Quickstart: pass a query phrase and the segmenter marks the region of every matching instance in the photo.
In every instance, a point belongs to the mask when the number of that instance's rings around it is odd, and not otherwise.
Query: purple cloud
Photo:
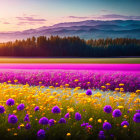
[[[112,14],[108,14],[106,15],[102,15],[101,18],[104,19],[118,19],[131,20],[140,20],[140,16],[128,16],[124,15]]]
[[[81,19],[86,19],[90,17],[87,16],[82,16],[84,17],[76,16],[68,16],[68,18]]]
[[[25,21],[36,22],[37,21],[38,22],[39,21],[44,22],[48,20],[40,18],[35,18],[30,16],[28,17],[15,17],[19,20]]]
[[[140,16],[129,16],[125,15],[113,14],[107,14],[103,15],[99,15],[85,16],[81,17],[83,16],[68,16],[68,18],[79,19],[92,19],[95,20],[93,19],[98,20],[120,20],[118,19],[123,20],[140,20]],[[107,13],[107,10],[104,10],[104,13],[106,11]]]
[[[44,24],[46,20],[47,22],[47,20],[42,18],[38,18],[34,17],[38,15],[34,15],[26,16],[25,15],[21,17],[16,17],[16,18],[19,22],[18,21],[17,25],[21,25],[21,26],[29,24],[31,25],[40,24]]]

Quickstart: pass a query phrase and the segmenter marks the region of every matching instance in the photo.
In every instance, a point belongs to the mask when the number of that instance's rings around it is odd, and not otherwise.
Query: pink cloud
[[[18,20],[17,26],[18,25],[22,25],[20,26],[27,25],[34,25],[41,24],[45,24],[45,23],[47,20],[43,18],[37,18],[37,15],[33,15],[27,16],[26,14],[26,17],[24,13],[24,16],[18,17],[15,18]]]
[[[28,24],[33,25],[40,24],[44,24],[44,22],[18,22],[17,25],[27,25]]]
[[[11,24],[8,22],[3,22],[3,24]]]
[[[40,21],[44,22],[48,20],[41,18],[35,18],[30,16],[28,17],[15,17],[19,20],[26,21],[37,22],[35,21]]]

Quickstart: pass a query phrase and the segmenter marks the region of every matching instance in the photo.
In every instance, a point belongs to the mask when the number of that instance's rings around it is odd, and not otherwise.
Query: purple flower
[[[98,135],[99,139],[104,140],[105,139],[104,132],[105,131],[100,131]]]
[[[84,123],[84,121],[82,125],[81,123],[81,127],[85,127],[89,125],[89,123]]]
[[[39,120],[39,124],[46,125],[50,122],[49,121],[48,118],[44,117],[43,117]]]
[[[52,109],[52,113],[60,113],[61,111],[59,107],[58,106],[54,106]]]
[[[120,110],[119,109],[115,109],[112,114],[113,117],[120,117],[122,114]]]
[[[17,129],[21,129],[20,124],[19,125]]]
[[[37,132],[37,137],[41,139],[45,138],[45,132],[46,134],[45,130],[41,129]]]
[[[87,124],[86,129],[92,129],[94,127],[92,125],[88,125]]]
[[[65,115],[65,118],[69,118],[70,116],[69,112],[68,114],[67,112]]]
[[[10,115],[8,118],[8,123],[15,124],[17,123],[18,119],[16,115]]]
[[[140,110],[136,110],[137,113],[140,113]]]
[[[104,122],[103,125],[103,129],[108,130],[112,128],[111,124],[108,122]]]
[[[27,122],[31,121],[29,119],[29,115],[27,113],[24,119],[25,123],[27,120]]]
[[[133,120],[134,122],[139,123],[140,123],[140,113],[136,113],[135,115],[134,113]]]
[[[82,119],[80,118],[82,118],[80,113],[76,112],[75,115],[75,119],[78,121]]]
[[[126,121],[123,121],[121,124],[121,126],[127,125],[128,127],[129,125],[130,124]]]
[[[110,113],[112,112],[112,107],[110,105],[106,105],[103,110],[105,111],[103,112]]]
[[[59,123],[66,123],[66,120],[63,118],[62,117],[59,121]]]
[[[54,119],[50,119],[48,123],[49,123],[50,126],[53,126],[54,124]]]
[[[34,111],[39,111],[39,107],[37,105],[34,109]]]
[[[17,110],[19,110],[19,111],[24,109],[25,107],[25,105],[24,104],[20,104],[17,106]]]
[[[9,98],[6,102],[7,105],[10,106],[14,105],[15,103],[14,99]]]
[[[27,130],[31,128],[31,126],[28,122],[25,127],[26,130],[27,128]]]
[[[0,106],[0,112],[1,114],[4,113],[5,109],[4,106]]]
[[[89,89],[86,91],[86,95],[90,95],[88,96],[92,95],[92,93],[91,89]]]

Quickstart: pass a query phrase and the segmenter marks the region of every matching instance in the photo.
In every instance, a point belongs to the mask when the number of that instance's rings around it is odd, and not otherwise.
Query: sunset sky
[[[18,31],[33,28],[37,28],[43,26],[49,26],[58,23],[62,22],[66,22],[73,21],[71,22],[86,20],[107,20],[122,19],[124,20],[129,19],[133,19],[140,20],[140,10],[139,6],[140,4],[140,0],[0,0],[0,30],[1,32],[10,31]]]

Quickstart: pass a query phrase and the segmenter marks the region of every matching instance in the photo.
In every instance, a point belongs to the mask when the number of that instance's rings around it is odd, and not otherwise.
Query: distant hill
[[[87,21],[73,22],[59,23],[52,26],[45,26],[35,29],[31,29],[22,31],[10,32],[0,32],[0,42],[11,41],[18,39],[25,39],[29,37],[36,36],[34,37],[43,36],[41,35],[45,36],[58,35],[62,37],[67,36],[78,36],[81,38],[85,39],[89,39],[94,38],[92,39],[107,38],[133,38],[140,39],[140,21],[136,20],[115,20],[109,21],[91,20],[85,20]]]

